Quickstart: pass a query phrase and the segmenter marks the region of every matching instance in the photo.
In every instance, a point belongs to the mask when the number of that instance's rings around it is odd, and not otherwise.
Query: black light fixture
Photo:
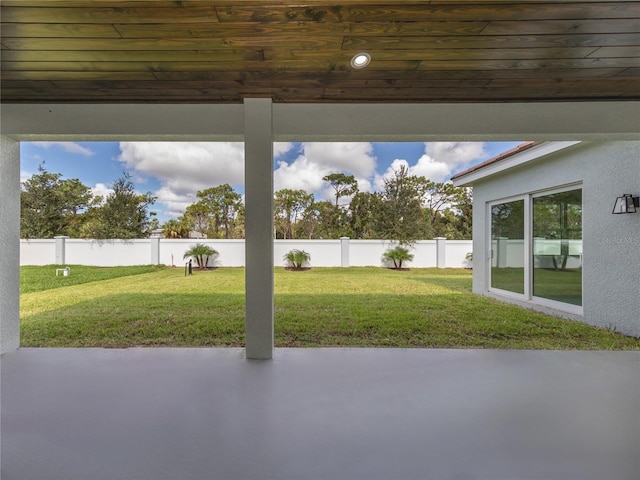
[[[634,197],[630,194],[624,194],[624,195],[617,197],[615,203],[612,213],[614,214],[618,214],[635,213],[640,206],[640,197]]]

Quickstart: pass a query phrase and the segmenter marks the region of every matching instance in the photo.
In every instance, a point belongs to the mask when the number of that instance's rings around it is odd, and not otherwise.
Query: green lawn
[[[296,346],[478,348],[530,349],[640,349],[640,340],[571,321],[559,319],[471,294],[471,272],[463,270],[413,269],[401,272],[378,268],[317,268],[297,273],[278,268],[275,272],[275,342],[278,347]],[[22,346],[80,347],[185,346],[244,346],[244,269],[231,267],[195,273],[186,278],[182,269],[133,266],[129,274],[113,270],[119,277],[100,280],[92,267],[72,267],[71,277],[55,277],[55,267],[23,267],[21,303]],[[112,269],[100,269],[104,276]],[[62,283],[74,281],[76,285]]]
[[[165,269],[167,267],[150,265],[142,266],[112,267],[107,268],[103,267],[76,265],[69,265],[70,275],[66,277],[61,275],[56,276],[56,270],[61,267],[58,265],[48,265],[46,266],[22,266],[20,270],[20,285],[21,293],[27,293],[41,291],[109,279],[140,274],[145,273],[154,272]]]

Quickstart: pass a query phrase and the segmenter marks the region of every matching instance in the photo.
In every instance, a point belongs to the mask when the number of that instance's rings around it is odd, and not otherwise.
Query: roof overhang
[[[640,102],[547,102],[540,103],[410,104],[272,104],[273,140],[278,141],[494,141],[636,140],[640,131]],[[245,106],[233,104],[182,105],[169,104],[3,104],[1,110],[2,134],[20,140],[131,141],[141,140],[188,141],[241,141],[244,135]]]
[[[640,2],[624,0],[431,0],[306,0],[302,2],[271,0],[1,0],[1,103],[114,103],[241,104],[245,98],[268,97],[275,103],[433,103],[614,101],[639,100]],[[357,53],[369,53],[372,62],[365,68],[353,68],[350,61]]]
[[[456,187],[473,186],[474,183],[495,175],[502,173],[530,162],[538,160],[549,155],[574,146],[583,142],[580,141],[553,141],[533,144],[524,149],[505,156],[501,155],[487,161],[483,167],[468,170],[457,175],[452,178],[452,182]]]

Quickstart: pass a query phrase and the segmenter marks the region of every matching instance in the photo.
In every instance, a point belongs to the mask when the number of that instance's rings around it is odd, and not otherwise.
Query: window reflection
[[[524,244],[524,199],[493,205],[491,213],[492,259],[491,268],[491,287],[499,289],[524,294]]]
[[[582,189],[564,192],[533,198],[533,296],[576,305],[582,305]]]

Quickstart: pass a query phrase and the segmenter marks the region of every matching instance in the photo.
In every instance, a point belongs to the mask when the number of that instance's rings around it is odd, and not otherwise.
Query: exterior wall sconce
[[[640,206],[640,197],[634,197],[630,194],[624,194],[624,195],[617,197],[615,203],[612,213],[614,214],[618,214],[635,213]]]

